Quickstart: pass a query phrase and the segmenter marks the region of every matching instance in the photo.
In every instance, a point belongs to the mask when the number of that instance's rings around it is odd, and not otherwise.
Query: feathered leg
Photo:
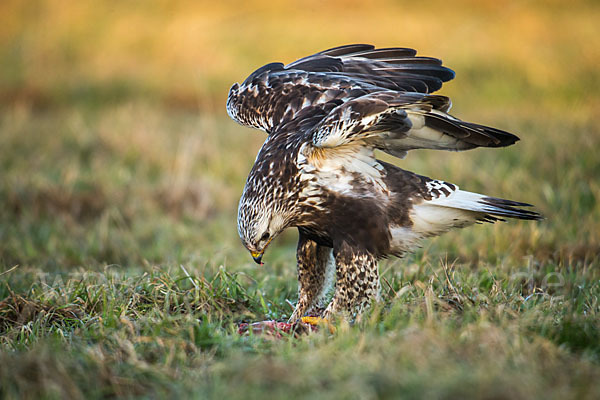
[[[320,246],[315,242],[300,233],[297,251],[297,266],[299,286],[298,291],[298,302],[292,315],[289,319],[290,323],[296,322],[309,311],[318,309],[324,307],[323,299],[329,290],[333,280],[333,275],[328,269],[334,270],[333,261],[331,258],[331,248]]]
[[[370,303],[373,299],[379,299],[380,285],[377,264],[377,259],[372,255],[368,253],[355,250],[344,244],[340,249],[335,250],[335,259],[337,267],[336,271],[337,275],[336,290],[333,299],[323,314],[323,318],[328,319],[334,314],[340,313],[344,316],[352,320],[362,312]]]

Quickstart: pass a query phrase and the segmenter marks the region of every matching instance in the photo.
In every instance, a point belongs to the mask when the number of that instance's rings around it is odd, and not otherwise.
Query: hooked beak
[[[251,252],[252,257],[255,262],[260,265],[263,265],[262,260],[263,252]]]
[[[263,265],[262,261],[262,257],[264,253],[265,250],[271,241],[272,241],[273,237],[271,237],[266,243],[263,248],[262,251],[251,251],[251,253],[252,257],[257,264],[262,265]]]

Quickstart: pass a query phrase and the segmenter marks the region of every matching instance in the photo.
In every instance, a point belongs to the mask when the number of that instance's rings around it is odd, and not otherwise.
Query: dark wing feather
[[[318,106],[329,102],[348,101],[367,94],[387,90],[399,92],[411,92],[430,93],[440,88],[444,82],[453,78],[454,74],[451,70],[441,65],[441,61],[430,57],[416,57],[416,50],[404,48],[389,48],[375,49],[372,45],[357,44],[332,48],[298,60],[285,66],[280,63],[267,64],[254,72],[240,85],[234,84],[228,96],[227,109],[231,117],[239,123],[271,133],[300,115],[308,116],[307,110],[322,110]]]
[[[352,44],[346,45],[339,46],[319,52],[318,54],[333,56],[341,56],[375,49],[374,45],[366,44]],[[308,57],[313,57],[312,55]]]
[[[419,92],[426,93],[431,93],[441,88],[442,83],[454,79],[454,72],[446,67],[442,66],[441,60],[429,57],[416,57],[416,51],[408,48],[383,48],[377,49],[369,45],[350,45],[338,47],[320,52],[314,55],[303,58],[285,66],[286,69],[301,69],[307,71],[322,71],[326,69],[331,72],[337,72],[342,75],[385,89],[412,91],[404,84],[406,79],[420,80],[426,86]],[[392,84],[380,85],[381,77]]]
[[[515,135],[495,128],[459,120],[448,115],[429,113],[425,115],[425,125],[444,134],[450,135],[472,145],[472,147],[505,147],[513,144],[519,140]]]
[[[305,108],[299,111],[296,117],[279,126],[276,131],[287,132],[307,132],[329,115],[333,109],[344,103],[342,100],[334,100],[326,103],[316,104]]]

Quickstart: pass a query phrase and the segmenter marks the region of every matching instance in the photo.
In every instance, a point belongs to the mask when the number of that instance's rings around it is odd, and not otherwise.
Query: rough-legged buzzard
[[[492,222],[506,218],[540,220],[540,214],[521,208],[531,205],[461,190],[454,184],[418,175],[375,158],[375,148],[402,159],[410,149],[428,149],[460,151],[480,147],[505,147],[519,140],[515,135],[501,130],[460,120],[448,114],[451,104],[449,97],[431,94],[454,77],[454,73],[435,58],[416,56],[416,51],[408,48],[375,48],[371,45],[355,44],[326,50],[288,64],[270,63],[253,72],[242,84],[234,84],[229,93],[227,104],[228,114],[238,123],[263,130],[268,134],[248,178],[239,204],[238,231],[244,245],[258,264],[271,240],[288,227],[297,227],[299,231],[298,256],[299,299],[290,321],[295,322],[308,313],[327,317],[336,312],[354,318],[379,292],[378,259],[391,255],[400,256],[416,247],[422,239],[478,222]],[[326,292],[335,283],[334,299],[326,305]]]

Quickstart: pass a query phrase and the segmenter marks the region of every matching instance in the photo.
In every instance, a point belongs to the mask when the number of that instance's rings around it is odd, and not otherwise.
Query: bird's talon
[[[324,323],[328,323],[328,321],[327,320],[320,317],[310,316],[306,316],[301,318],[301,322],[315,326],[316,326],[321,323],[326,322]]]
[[[319,317],[313,316],[306,316],[301,318],[301,322],[305,324],[307,324],[313,327],[318,327],[319,325],[324,324],[328,327],[329,331],[331,334],[335,333],[335,328],[327,319]]]

